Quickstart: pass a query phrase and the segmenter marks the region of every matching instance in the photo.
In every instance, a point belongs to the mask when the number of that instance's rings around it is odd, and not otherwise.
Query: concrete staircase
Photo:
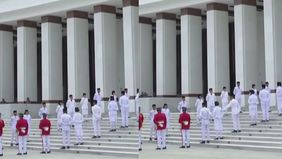
[[[259,121],[257,126],[251,127],[250,124],[250,118],[248,112],[245,112],[240,115],[241,127],[242,132],[240,133],[232,134],[231,131],[233,130],[232,123],[232,118],[230,113],[227,113],[223,119],[224,133],[223,132],[224,139],[220,140],[214,140],[215,136],[214,127],[213,122],[210,127],[211,140],[209,144],[200,144],[201,138],[201,134],[200,125],[197,125],[196,119],[196,115],[194,112],[190,114],[192,119],[190,134],[191,146],[199,146],[219,148],[242,149],[252,150],[267,151],[275,151],[282,152],[282,116],[279,117],[276,112],[272,112],[270,116],[270,123],[260,123],[263,114],[259,113]],[[176,144],[180,146],[182,142],[181,140],[180,127],[178,121],[179,113],[171,113],[170,127],[168,131],[167,141],[168,149],[170,144]],[[155,141],[149,141],[149,136],[150,132],[148,119],[145,119],[142,134],[143,142],[150,142],[155,143]]]
[[[61,133],[57,131],[57,123],[56,119],[50,119],[52,123],[51,138],[51,151],[54,152],[56,151],[70,153],[83,153],[100,155],[111,156],[118,156],[128,158],[138,158],[139,154],[138,149],[138,140],[137,121],[136,117],[129,118],[129,128],[123,129],[119,129],[115,132],[109,132],[109,121],[107,117],[102,119],[101,124],[101,138],[97,139],[92,139],[93,133],[92,119],[89,118],[88,121],[83,124],[84,141],[84,145],[76,146],[72,145],[76,143],[75,131],[72,127],[71,134],[71,148],[67,150],[61,150],[62,140]],[[38,128],[39,123],[39,119],[33,119],[32,122],[31,132],[28,144],[28,149],[37,150],[41,153],[42,147],[42,143],[40,135],[40,131]],[[8,121],[7,122],[6,126],[4,130],[3,141],[3,146],[6,148],[11,148],[18,149],[15,147],[10,147],[10,129]],[[118,118],[118,128],[120,125],[122,119]]]

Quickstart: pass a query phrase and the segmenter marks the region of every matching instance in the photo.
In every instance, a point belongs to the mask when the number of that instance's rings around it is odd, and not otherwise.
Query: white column
[[[103,97],[109,97],[112,90],[119,90],[118,79],[118,74],[119,74],[117,66],[117,44],[116,39],[117,41],[116,34],[116,8],[113,6],[100,5],[94,7],[94,26],[95,34],[94,32],[95,40],[95,76],[96,88],[99,88],[103,91],[101,92]],[[103,111],[105,106],[103,101],[102,103]]]
[[[156,30],[156,64],[157,92],[157,96],[165,96],[176,95],[177,93],[176,64],[176,16],[175,14],[167,13],[157,13]]]
[[[208,88],[213,88],[214,92],[217,93],[221,92],[223,85],[229,90],[230,81],[230,77],[229,72],[230,72],[229,59],[229,29],[228,22],[229,24],[228,10],[228,6],[225,4],[211,3],[207,5],[208,10],[207,13],[207,47],[208,53],[207,51],[208,81]]]
[[[189,105],[195,102],[194,98],[190,98],[202,94],[203,87],[202,64],[202,25],[201,10],[197,9],[190,8],[186,8],[181,10],[181,77],[182,95],[189,97]]]
[[[140,63],[139,69],[140,67],[140,88],[141,92],[146,92],[149,96],[153,96],[153,50],[152,23],[152,19],[143,17],[139,17],[140,29],[140,61],[139,65]]]
[[[18,102],[25,102],[28,97],[30,101],[37,101],[37,67],[38,69],[37,62],[37,28],[36,22],[30,21],[18,21],[17,34],[17,89],[18,87],[17,94],[17,98]]]
[[[41,28],[42,42],[42,100],[46,102],[55,102],[59,100],[63,100],[63,84],[62,61],[62,28],[61,19],[60,17],[50,16],[45,16],[43,17],[42,18]]]
[[[125,86],[128,90],[128,94],[131,96],[135,95],[136,91],[136,89],[140,87],[140,70],[138,61],[139,57],[139,0],[123,0],[123,25],[124,47],[124,56],[125,82]]]
[[[83,93],[87,93],[89,98],[90,91],[89,86],[90,86],[89,77],[89,43],[88,30],[89,32],[88,25],[88,13],[79,11],[71,11],[67,13],[67,51],[68,55],[67,59],[68,67],[68,94],[72,94],[75,99],[79,99]]]
[[[13,36],[13,30],[12,26],[4,25],[0,25],[0,100],[1,102],[3,98],[6,102],[13,102],[14,100],[14,55]]]
[[[282,2],[281,0],[265,0],[264,3],[264,22],[265,44],[265,74],[266,79],[270,84],[270,88],[273,90],[275,87],[277,82],[282,81],[282,73],[281,71],[282,65],[281,61],[282,57],[282,51],[281,53],[282,47],[282,20],[281,16]],[[272,94],[271,106],[275,105],[275,96],[276,95]]]
[[[257,55],[258,57],[257,50],[257,13],[256,0],[242,1],[236,0],[234,10],[235,32],[235,49],[236,59],[235,57],[236,65],[236,80],[241,82],[241,88],[243,91],[242,106],[245,106],[248,93],[248,91],[251,87],[252,84],[260,85],[260,81],[258,79],[258,70],[257,68],[259,64],[257,61]]]

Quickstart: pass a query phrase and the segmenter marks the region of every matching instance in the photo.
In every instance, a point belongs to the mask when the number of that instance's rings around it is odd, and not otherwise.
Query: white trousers
[[[150,125],[150,138],[156,137],[156,129],[155,125],[151,120]]]
[[[75,125],[76,139],[76,143],[83,143],[83,129],[81,124],[77,125]]]
[[[138,137],[139,149],[142,148],[142,144],[141,135],[141,130],[139,130],[138,133]]]
[[[250,114],[251,120],[251,124],[256,124],[257,122],[257,114],[252,114],[251,116]]]
[[[187,129],[183,129],[181,130],[182,136],[182,145],[185,146],[185,145],[188,146],[190,145],[190,131]]]
[[[11,144],[17,144],[18,142],[18,135],[15,128],[11,128]]]
[[[215,107],[215,105],[213,104],[208,104],[208,110],[209,108],[210,112],[214,112],[213,111]]]
[[[48,135],[42,135],[42,141],[43,147],[43,151],[46,152],[50,151],[50,136]]]
[[[3,150],[2,141],[2,136],[0,136],[0,154],[3,154]]]
[[[162,148],[166,147],[166,130],[165,129],[163,130],[157,130],[157,142],[158,148]]]
[[[27,136],[18,136],[18,141],[19,145],[18,148],[19,153],[21,153],[22,154],[27,152]]]
[[[233,128],[235,130],[241,130],[240,125],[240,123],[239,114],[232,114]]]
[[[279,100],[278,98],[277,103],[278,114],[282,114],[282,100],[280,98]]]
[[[210,127],[209,129],[209,124],[203,124],[203,123],[202,121],[201,128],[202,141],[205,141],[210,140],[210,133],[209,131]]]
[[[129,108],[127,107],[122,107],[121,110],[122,123],[121,126],[128,126],[128,122],[129,112]]]
[[[63,128],[62,132],[63,144],[63,146],[67,147],[65,146],[70,146],[70,130],[65,130]]]
[[[94,132],[94,136],[101,136],[101,134],[100,121],[102,120],[98,119],[93,119],[93,124]]]
[[[112,129],[116,129],[117,119],[117,115],[116,111],[114,112],[109,112],[109,117],[110,127],[111,131]]]
[[[263,118],[263,120],[269,120],[269,102],[267,102],[261,101],[261,107]]]

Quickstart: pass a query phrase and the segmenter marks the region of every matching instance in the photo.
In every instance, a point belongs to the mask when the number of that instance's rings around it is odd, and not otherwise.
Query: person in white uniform
[[[23,117],[28,123],[28,129],[27,140],[29,143],[29,139],[31,127],[31,119],[32,121],[31,115],[30,115],[28,110],[25,110],[24,112],[24,116]]]
[[[282,116],[282,86],[281,82],[278,82],[277,84],[276,95],[277,99],[277,103],[278,115],[281,116]]]
[[[81,108],[82,112],[82,114],[85,120],[87,120],[88,114],[88,102],[89,104],[88,99],[85,92],[84,94],[83,92],[83,95],[80,101]]]
[[[166,130],[166,134],[168,137],[168,130],[170,126],[170,111],[167,104],[166,103],[163,105],[162,112],[163,113],[164,113],[166,117],[167,121]]]
[[[268,122],[269,120],[269,113],[270,97],[270,92],[267,90],[265,85],[263,83],[262,88],[262,89],[259,93],[259,97],[261,105],[261,107],[263,118],[262,122]]]
[[[271,92],[271,90],[269,86],[269,82],[265,82],[265,88],[270,94]]]
[[[223,131],[223,126],[222,122],[224,114],[224,113],[221,107],[220,107],[218,102],[216,100],[215,105],[215,107],[213,113],[212,112],[212,116],[214,120],[214,122],[215,136],[216,136],[215,140],[223,139],[223,135],[222,137]]]
[[[114,101],[114,96],[110,96],[110,101],[108,105],[109,118],[110,126],[110,132],[112,132],[116,131],[117,117],[118,106],[116,101]]]
[[[209,90],[209,93],[206,95],[207,107],[210,111],[211,112],[213,112],[213,110],[215,106],[215,102],[216,98],[214,92],[213,94],[213,90],[211,87]]]
[[[16,127],[17,122],[19,119],[16,109],[15,111],[14,109],[13,114],[10,119],[11,135],[11,139],[10,146],[13,146],[14,144],[18,145],[18,139]]]
[[[257,95],[256,95],[254,90],[250,90],[250,95],[248,99],[249,109],[249,114],[251,118],[251,122],[250,126],[254,126],[257,125],[257,106],[259,103]]]
[[[83,115],[79,112],[79,108],[77,106],[75,109],[75,112],[72,119],[72,123],[74,126],[76,134],[76,144],[74,145],[81,145],[85,144],[83,142],[83,127],[82,125],[84,120]]]
[[[121,109],[121,113],[122,121],[121,128],[128,128],[128,124],[129,108],[129,100],[128,96],[126,96],[124,91],[121,92],[122,95],[119,100],[119,104]]]
[[[66,104],[67,110],[67,112],[72,118],[75,112],[76,103],[74,99],[73,100],[73,95],[69,95],[69,98]]]
[[[118,98],[117,98],[115,90],[112,90],[112,95],[110,95],[114,97],[114,101],[117,102],[118,102]],[[109,103],[111,101],[109,97]]]
[[[228,100],[229,97],[228,92],[225,86],[224,86],[220,96],[222,105],[223,109],[224,108],[227,106],[229,101]]]
[[[93,98],[93,100],[96,100],[97,101],[97,105],[101,107],[101,102],[103,98],[101,94],[101,89],[99,88],[97,88],[97,90]]]
[[[42,119],[43,119],[43,115],[44,113],[48,115],[48,109],[45,102],[44,103],[43,101],[42,106],[39,111],[38,114],[38,116]]]
[[[69,149],[70,147],[70,137],[71,125],[72,119],[70,115],[68,114],[67,109],[64,108],[63,111],[63,113],[60,120],[60,125],[62,129],[62,135],[63,147],[62,145],[61,149]]]
[[[231,96],[231,101],[229,103],[226,107],[224,111],[227,111],[230,107],[232,112],[233,129],[232,133],[236,133],[241,132],[240,121],[239,117],[240,115],[241,108],[239,103],[238,100],[236,100],[234,95]]]
[[[156,109],[156,105],[154,104],[153,103],[152,108],[149,113],[148,117],[150,124],[150,136],[149,140],[152,141],[152,140],[157,138],[156,135],[156,127],[154,121],[154,117],[157,113]]]
[[[210,131],[209,133],[210,127],[209,127],[210,125],[210,119],[212,118],[211,114],[212,115],[210,111],[207,107],[208,106],[204,105],[203,106],[200,111],[201,127],[201,129],[202,141],[200,142],[201,144],[210,143]]]
[[[100,106],[99,107],[96,100],[93,101],[94,106],[92,108],[92,116],[93,124],[94,132],[94,136],[91,138],[100,138],[101,136],[101,130],[100,126],[101,120],[101,116],[102,114]]]
[[[197,125],[200,125],[200,120],[201,122],[200,117],[200,110],[202,109],[203,103],[204,102],[202,97],[200,94],[197,98],[196,102],[195,103],[196,113],[197,121]]]
[[[139,116],[139,112],[138,112],[140,105],[140,98],[139,100],[140,96],[139,90],[137,87],[137,90],[135,98],[135,105],[136,109],[135,107],[136,113],[137,118]]]
[[[57,119],[57,130],[60,131],[61,131],[60,122],[61,117],[63,113],[64,106],[62,105],[60,101],[59,100],[58,105],[56,109]]]
[[[187,111],[188,109],[188,103],[185,99],[185,96],[182,96],[182,99],[179,103],[177,108],[180,113],[182,113],[182,108],[185,107]]]
[[[240,108],[241,106],[241,97],[242,91],[240,87],[240,83],[238,80],[237,83],[235,87],[234,86],[233,95],[236,97],[234,98],[238,101]]]

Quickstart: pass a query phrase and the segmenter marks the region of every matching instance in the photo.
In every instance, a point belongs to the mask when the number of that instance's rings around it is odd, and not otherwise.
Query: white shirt
[[[200,118],[202,122],[202,124],[209,124],[209,120],[211,117],[211,113],[209,109],[205,107],[203,107],[202,109],[201,107],[200,114]]]
[[[257,95],[257,89],[253,89],[252,87],[253,92],[254,90],[254,95]]]
[[[40,109],[38,114],[40,118],[41,117],[42,119],[43,116],[41,115],[45,114],[43,113],[48,114],[48,108],[47,107],[44,107],[40,108]]]
[[[75,111],[75,107],[76,105],[75,100],[71,100],[69,99],[66,104],[67,109],[68,113],[74,113]]]
[[[203,101],[202,99],[197,99],[195,103],[195,107],[196,109],[197,115],[200,115],[200,111],[202,107]]]
[[[11,116],[10,121],[10,125],[12,129],[16,129],[16,125],[18,120],[19,120],[19,117],[17,116],[13,116],[15,115]]]
[[[188,109],[188,103],[187,102],[182,100],[182,101],[179,102],[177,110],[178,109],[181,113],[182,111],[183,106],[184,107]]]
[[[270,94],[268,90],[266,89],[264,89],[260,91],[259,94],[259,98],[261,102],[269,102],[270,100]]]
[[[158,113],[157,112],[156,110],[152,110],[149,112],[149,116],[148,117],[151,122],[155,121],[154,120],[154,116]]]
[[[221,107],[217,106],[216,106],[213,111],[213,115],[212,113],[214,119],[222,119],[223,117],[223,112]]]
[[[235,115],[239,114],[241,110],[239,103],[236,99],[232,99],[228,105],[226,106],[225,110],[229,109],[231,107],[232,114]]]
[[[271,89],[267,86],[264,88],[270,93],[271,93]]]
[[[66,131],[70,130],[70,128],[72,120],[70,115],[65,113],[61,116],[60,122],[61,128],[62,126],[62,130],[68,130]]]
[[[96,105],[95,104],[92,108],[92,115],[93,119],[101,119],[101,116],[102,114],[100,106]]]
[[[234,94],[236,99],[242,98],[241,97],[241,91],[240,87],[236,86],[235,88],[234,86],[233,94]]]
[[[128,108],[129,104],[128,106],[129,102],[129,98],[125,95],[124,95],[119,98],[119,102],[120,106],[124,108]]]
[[[257,106],[258,103],[259,105],[259,102],[257,96],[254,94],[253,94],[249,96],[248,101],[249,106]]]
[[[221,97],[220,95],[222,103],[227,103],[228,101],[228,96],[229,98],[228,93],[227,91],[222,91],[221,93]]]
[[[59,120],[60,118],[63,113],[63,107],[64,109],[63,105],[58,105],[56,109],[57,117]]]
[[[94,98],[92,99],[97,101],[97,105],[101,106],[102,96],[100,93],[95,93],[94,97],[92,97]]]
[[[29,127],[31,123],[31,119],[32,119],[30,114],[24,114],[24,117],[22,117],[26,120],[27,120]]]
[[[117,113],[118,109],[118,106],[116,102],[114,101],[110,101],[108,105],[108,111],[112,113]]]
[[[170,111],[167,107],[166,109],[162,108],[162,113],[164,113],[166,117],[167,121],[169,121],[170,117]]]
[[[82,109],[88,109],[88,98],[86,97],[82,97],[80,103]]]
[[[212,93],[208,93],[206,97],[207,104],[212,106],[215,105],[215,94],[214,93],[210,94]]]
[[[278,86],[276,90],[276,93],[277,99],[282,100],[282,87],[280,86]]]
[[[138,107],[140,107],[139,93],[137,93],[135,97],[135,102]]]
[[[72,119],[72,123],[75,125],[82,125],[83,121],[84,121],[84,119],[81,113],[77,112],[75,112]]]

